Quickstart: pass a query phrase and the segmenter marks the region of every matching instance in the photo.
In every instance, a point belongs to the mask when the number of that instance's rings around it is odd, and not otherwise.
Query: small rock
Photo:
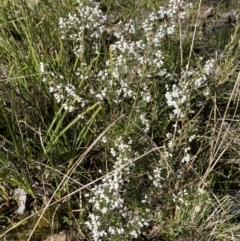
[[[17,214],[23,214],[25,210],[26,207],[25,206],[26,204],[27,194],[24,189],[19,188],[15,188],[17,189],[14,189],[13,193],[13,197],[15,198],[18,203],[18,209],[14,212]]]
[[[238,18],[238,11],[236,9],[232,9],[227,12],[225,12],[221,14],[219,14],[219,17],[224,20],[228,22],[235,22]]]

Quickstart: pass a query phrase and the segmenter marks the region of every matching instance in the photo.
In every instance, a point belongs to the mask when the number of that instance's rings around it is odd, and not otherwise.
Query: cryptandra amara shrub
[[[165,39],[178,34],[178,20],[184,21],[187,9],[192,6],[180,0],[170,0],[167,6],[158,9],[140,22],[136,23],[131,19],[127,22],[118,21],[117,28],[111,33],[116,40],[106,47],[108,54],[103,54],[104,37],[109,27],[108,15],[101,11],[98,3],[93,1],[85,2],[79,0],[77,9],[75,13],[69,13],[68,16],[59,20],[59,26],[63,43],[73,46],[72,52],[76,59],[74,63],[75,81],[71,81],[67,84],[62,84],[65,77],[57,73],[47,73],[48,63],[40,63],[40,71],[44,77],[43,81],[49,85],[49,90],[53,95],[55,99],[66,111],[77,116],[80,120],[85,119],[84,110],[94,103],[98,103],[106,111],[105,115],[108,116],[108,111],[114,114],[123,113],[130,117],[135,126],[127,137],[124,133],[124,127],[118,131],[118,136],[114,139],[109,135],[104,136],[99,144],[107,150],[106,158],[111,164],[111,170],[98,170],[104,176],[100,179],[86,196],[90,207],[86,224],[92,235],[93,240],[114,240],[120,237],[126,240],[137,237],[155,220],[160,217],[163,210],[156,208],[157,203],[156,193],[162,193],[168,182],[169,172],[167,165],[173,163],[179,167],[175,174],[180,181],[185,169],[192,160],[190,143],[196,138],[194,127],[183,131],[187,121],[180,125],[180,121],[187,118],[189,114],[195,114],[191,107],[191,101],[195,95],[201,95],[201,99],[208,98],[209,93],[208,80],[214,71],[214,60],[208,60],[200,68],[182,67],[180,75],[169,71],[165,63],[164,46]],[[165,112],[162,116],[173,123],[170,132],[165,133],[165,140],[154,154],[143,154],[150,149],[145,137],[136,141],[136,125],[144,137],[150,131],[151,121],[155,117],[151,114],[156,103],[159,109],[163,108]],[[183,190],[172,194],[172,200],[178,209],[188,204],[188,190]],[[144,173],[147,185],[144,194],[139,186],[137,173]],[[156,97],[156,86],[165,90],[165,98]],[[135,199],[130,195],[137,195],[139,199]],[[184,143],[179,142],[184,138]],[[130,190],[135,190],[133,194]]]

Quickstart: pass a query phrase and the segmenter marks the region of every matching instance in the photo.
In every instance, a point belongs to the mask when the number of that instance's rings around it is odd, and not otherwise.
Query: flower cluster
[[[78,5],[77,11],[74,15],[69,13],[67,18],[59,18],[59,25],[61,33],[61,38],[64,40],[70,40],[74,42],[74,46],[73,51],[76,56],[81,56],[85,52],[89,42],[95,43],[89,47],[97,53],[98,53],[99,45],[99,41],[101,36],[105,30],[105,24],[108,17],[99,9],[99,4],[94,1],[90,2],[92,6],[85,5],[82,1],[79,0],[77,1]],[[86,31],[88,34],[88,39],[86,39]]]
[[[170,162],[174,163],[179,167],[175,174],[178,180],[182,179],[186,168],[185,167],[190,165],[190,164],[193,159],[191,152],[191,142],[196,139],[196,135],[194,132],[194,128],[192,129],[188,126],[183,124],[185,119],[186,121],[189,115],[190,114],[195,112],[191,109],[191,101],[195,98],[198,100],[196,93],[200,94],[202,99],[206,98],[209,92],[208,82],[214,72],[215,62],[214,60],[207,60],[203,66],[198,69],[193,70],[189,70],[188,66],[184,69],[182,69],[181,76],[178,81],[175,77],[175,83],[171,85],[166,85],[166,91],[165,95],[167,104],[171,109],[170,114],[170,118],[175,120],[175,122],[172,126],[172,133],[167,133],[167,140],[165,144],[165,150],[164,157]],[[184,191],[173,196],[173,200],[176,204],[178,209],[182,205],[188,205],[187,199],[188,195],[186,191]],[[183,122],[180,125],[179,122]],[[182,141],[184,138],[184,142]]]
[[[84,108],[87,102],[87,101],[80,97],[76,92],[75,86],[71,84],[64,85],[60,83],[59,84],[55,84],[52,80],[50,83],[49,92],[52,93],[57,103],[62,103],[63,108],[67,111],[69,112],[73,112],[75,108],[75,106],[79,107]]]
[[[208,90],[207,81],[209,77],[214,71],[214,60],[207,60],[203,69],[195,70],[191,71],[182,69],[181,81],[177,81],[180,83],[173,84],[170,89],[169,85],[166,85],[166,92],[165,96],[167,100],[167,105],[173,109],[172,113],[170,113],[170,118],[186,118],[187,114],[192,112],[193,110],[190,109],[190,101],[194,92],[198,89],[203,88],[202,92],[206,97],[209,92]]]
[[[148,225],[147,220],[139,213],[135,211],[128,207],[124,198],[125,192],[124,187],[124,183],[128,183],[131,172],[131,169],[134,165],[133,158],[134,160],[134,154],[132,154],[132,141],[130,138],[126,144],[121,136],[114,141],[114,147],[110,148],[110,153],[114,161],[113,170],[112,172],[106,174],[102,179],[100,183],[91,189],[92,195],[88,202],[92,204],[94,212],[89,214],[89,221],[86,222],[87,227],[92,230],[93,239],[97,241],[102,238],[117,234],[122,235],[129,231],[132,237],[137,237],[142,227]],[[106,225],[107,219],[107,214],[112,213],[114,211],[117,213],[119,221],[110,226],[110,224]],[[127,225],[124,224],[126,220]]]
[[[164,179],[164,177],[162,175],[162,171],[161,167],[155,167],[154,172],[153,170],[153,175],[148,175],[149,179],[152,180],[154,186],[158,188],[161,188],[162,184],[162,182]]]
[[[166,85],[167,92],[166,92],[165,96],[167,100],[167,104],[168,106],[173,108],[173,113],[169,114],[171,119],[175,117],[178,118],[184,118],[186,115],[186,111],[189,110],[190,103],[189,100],[190,93],[189,82],[181,84],[173,84],[171,87],[171,91],[168,85]]]
[[[150,124],[149,115],[146,110],[153,98],[151,91],[153,83],[153,78],[167,76],[169,75],[164,67],[164,57],[161,48],[162,42],[166,37],[175,34],[177,15],[180,12],[183,19],[186,5],[183,1],[170,1],[168,7],[159,7],[158,11],[151,14],[136,26],[135,21],[131,20],[125,23],[121,22],[117,22],[117,27],[113,27],[111,33],[115,38],[114,42],[109,45],[109,57],[105,62],[102,69],[93,71],[91,77],[86,74],[81,65],[77,70],[77,75],[80,81],[88,81],[90,84],[94,78],[95,85],[90,85],[88,96],[98,102],[102,102],[111,99],[111,102],[116,104],[116,108],[126,102],[131,105],[137,103],[134,107],[133,112],[134,119],[139,126],[141,126],[144,132],[148,132]],[[94,1],[90,1],[90,4],[86,5],[82,1],[78,1],[78,6],[77,11],[74,15],[69,13],[67,18],[60,18],[59,25],[61,32],[62,39],[66,41],[72,41],[73,45],[73,52],[78,56],[89,55],[90,52],[96,54],[91,57],[98,59],[102,40],[109,32],[109,25],[108,16],[100,10],[99,5]],[[167,17],[169,24],[164,22],[160,23],[159,20]],[[81,64],[88,65],[82,57]],[[142,37],[136,39],[136,34]]]
[[[64,80],[64,76],[60,74],[58,75],[55,73],[51,72],[47,72],[45,71],[46,67],[44,63],[42,62],[41,61],[39,67],[40,73],[44,75],[44,77],[41,81],[46,82],[47,78],[47,76],[50,76],[51,80],[51,81],[45,83],[49,85],[49,92],[53,94],[53,96],[57,103],[61,103],[64,110],[69,111],[67,112],[72,112],[77,108],[84,108],[88,102],[88,101],[79,96],[77,93],[76,87],[72,84],[67,84],[65,85],[63,84]],[[77,75],[81,74],[78,72],[76,72],[76,76]]]
[[[189,201],[187,200],[188,194],[187,190],[185,188],[184,190],[177,193],[177,195],[174,195],[173,193],[173,200],[176,204],[176,208],[179,209],[180,209],[180,208],[182,205],[187,206],[189,205]]]

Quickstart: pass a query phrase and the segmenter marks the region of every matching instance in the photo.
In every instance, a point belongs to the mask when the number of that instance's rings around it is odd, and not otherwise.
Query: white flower
[[[196,135],[191,135],[189,138],[189,142],[193,142],[191,141],[194,140],[196,137]]]
[[[138,236],[137,232],[135,231],[137,230],[132,230],[130,233],[130,234],[133,238],[137,238]]]
[[[170,148],[173,146],[173,141],[171,140],[170,139],[167,145],[169,149]]]
[[[191,155],[187,154],[182,158],[181,163],[185,164],[183,163],[188,163],[190,160],[190,156]]]
[[[69,106],[69,112],[73,112],[74,111],[74,107],[73,106]]]
[[[54,92],[54,87],[52,86],[49,87],[49,91],[50,93]]]
[[[104,214],[106,214],[108,210],[109,209],[105,207],[101,209],[101,212]]]
[[[80,114],[78,114],[78,118],[83,119],[84,119],[84,115]]]
[[[106,143],[107,141],[106,137],[104,135],[101,140],[103,142],[101,143]]]
[[[40,62],[39,67],[40,72],[43,74],[45,73],[44,63],[42,62]]]
[[[111,147],[110,152],[113,157],[117,156],[116,155],[116,153],[113,147],[112,149]]]
[[[204,189],[200,188],[199,187],[197,191],[199,195],[201,195],[205,193]]]

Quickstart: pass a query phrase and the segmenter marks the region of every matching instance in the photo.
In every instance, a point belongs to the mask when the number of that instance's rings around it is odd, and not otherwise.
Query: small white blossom
[[[42,74],[46,73],[45,72],[44,64],[45,63],[41,62],[40,63],[39,69]]]
[[[189,138],[189,142],[191,142],[197,137],[195,135],[191,135]]]

